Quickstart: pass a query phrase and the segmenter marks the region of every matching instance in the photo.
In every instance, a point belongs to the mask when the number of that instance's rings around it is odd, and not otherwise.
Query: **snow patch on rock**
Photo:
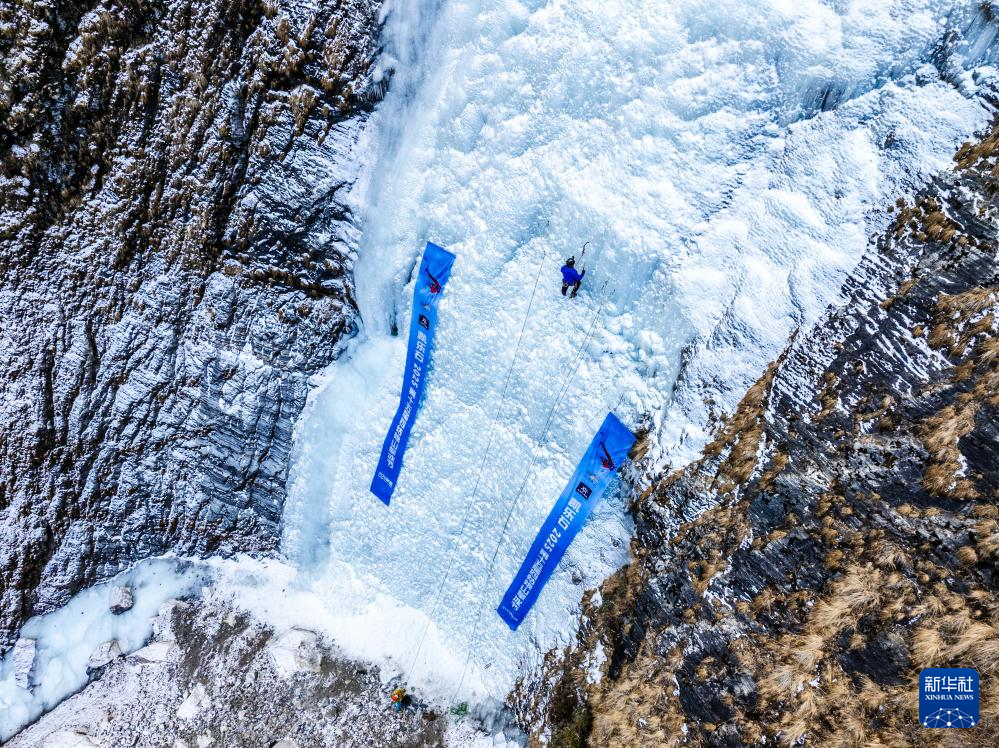
[[[176,714],[181,719],[192,719],[198,715],[202,710],[211,706],[211,701],[208,697],[207,693],[203,684],[197,683],[193,688],[177,710]]]
[[[321,654],[317,646],[318,637],[315,632],[294,628],[277,637],[268,645],[268,649],[273,659],[275,666],[279,673],[286,677],[302,671],[320,672],[321,663]]]
[[[141,663],[161,663],[170,661],[178,651],[178,647],[173,643],[169,641],[154,641],[130,655],[131,660]]]
[[[89,748],[98,747],[102,745],[85,733],[72,730],[62,730],[53,733],[46,737],[42,742],[42,748]]]

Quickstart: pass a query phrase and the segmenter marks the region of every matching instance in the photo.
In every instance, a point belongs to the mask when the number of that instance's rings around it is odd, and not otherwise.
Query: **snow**
[[[396,70],[392,87],[361,140],[369,165],[352,198],[365,227],[355,275],[361,331],[312,398],[300,424],[285,518],[284,553],[301,574],[291,581],[349,653],[373,659],[434,699],[501,700],[520,672],[538,663],[545,650],[571,642],[581,596],[626,561],[630,530],[620,490],[612,492],[578,538],[525,624],[513,634],[492,612],[567,476],[609,407],[633,427],[652,426],[659,464],[689,461],[704,443],[707,395],[728,411],[798,327],[818,318],[887,217],[883,207],[948,165],[955,146],[988,121],[988,110],[975,96],[986,53],[976,37],[960,43],[960,32],[972,28],[978,4],[910,0],[884,3],[760,2],[452,2],[433,13],[413,4],[391,6],[384,68]],[[392,506],[386,510],[368,492],[372,471],[398,398],[414,269],[427,239],[459,255],[443,299],[433,369]],[[558,266],[589,240],[585,289],[574,303],[559,295]],[[533,448],[580,345],[584,356],[531,471]],[[959,32],[946,67],[948,79],[927,62],[951,28]],[[511,361],[539,264],[543,275],[518,361]],[[491,574],[489,567],[507,509],[518,501]],[[500,401],[502,382],[513,363],[511,395]],[[583,344],[595,309],[598,333]]]
[[[132,657],[136,660],[143,663],[159,663],[166,662],[172,659],[178,650],[177,645],[173,643],[164,641],[154,641],[149,644],[139,649],[132,653]]]
[[[210,700],[202,683],[197,683],[185,699],[177,709],[177,716],[181,719],[189,720],[195,718],[198,713],[210,705]]]
[[[426,617],[414,608],[404,606],[396,599],[386,594],[379,594],[377,588],[366,589],[346,563],[331,571],[329,577],[344,576],[335,583],[345,589],[354,584],[350,607],[331,604],[331,593],[323,592],[318,582],[305,583],[299,568],[275,560],[240,557],[235,560],[212,559],[209,563],[213,580],[211,595],[251,613],[258,619],[274,627],[281,642],[303,628],[320,630],[328,634],[348,653],[367,661],[387,664],[382,674],[387,684],[396,667],[401,667],[403,657],[414,649]],[[447,642],[439,638],[438,632],[431,630],[426,645],[430,650],[441,653],[440,666],[452,671],[461,669],[462,664],[458,656],[448,653]],[[333,584],[332,578],[325,578],[321,584]],[[364,580],[374,585],[376,580]]]
[[[88,748],[100,746],[86,735],[72,730],[64,730],[48,735],[44,744],[44,748]]]
[[[587,669],[587,678],[589,683],[599,684],[603,676],[602,665],[606,662],[607,658],[602,642],[598,641],[593,649],[592,656]]]
[[[34,681],[37,685],[29,691],[16,684],[15,664],[17,648],[13,648],[0,663],[0,741],[6,740],[23,726],[86,684],[88,680],[87,668],[92,655],[100,651],[109,652],[115,649],[107,644],[114,641],[126,655],[143,646],[153,631],[150,619],[166,599],[198,592],[203,572],[172,559],[153,559],[145,562],[107,582],[78,593],[66,606],[46,615],[33,617],[22,627],[21,638],[35,640]],[[116,615],[111,612],[108,602],[111,588],[126,584],[133,592],[133,608]]]
[[[288,676],[300,671],[308,671],[319,672],[321,668],[321,655],[317,647],[318,636],[313,632],[293,628],[277,637],[268,647],[277,671],[283,675]]]

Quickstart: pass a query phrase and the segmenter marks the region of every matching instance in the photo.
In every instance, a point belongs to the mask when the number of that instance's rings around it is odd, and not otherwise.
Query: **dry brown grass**
[[[869,566],[854,565],[815,605],[801,632],[785,634],[775,638],[768,635],[757,636],[739,649],[741,664],[757,681],[764,711],[773,719],[773,737],[790,746],[804,738],[809,745],[905,745],[910,727],[915,725],[914,705],[919,669],[930,666],[973,666],[986,673],[999,668],[999,634],[994,621],[975,620],[984,613],[980,608],[970,609],[966,602],[976,597],[962,598],[940,585],[930,604],[919,602],[920,586],[900,573],[885,574]],[[852,680],[842,669],[836,656],[840,631],[855,626],[865,615],[889,607],[906,618],[922,616],[910,629],[897,629],[913,663],[904,684],[897,686],[878,685],[865,675]],[[854,631],[849,644],[854,650],[864,645],[865,638]],[[977,601],[992,597],[987,591],[980,589]],[[889,627],[894,615],[880,615]],[[992,713],[999,713],[999,704],[992,704]]]
[[[874,421],[878,421],[879,427],[883,432],[891,429],[892,425],[892,412],[896,405],[894,397],[890,394],[885,394],[878,400],[875,408],[868,410],[863,410],[860,404],[855,408],[853,416],[856,427]],[[864,398],[862,405],[866,407],[874,398]],[[870,437],[860,437],[861,443],[870,441]],[[859,427],[854,431],[859,432]]]
[[[824,373],[824,385],[818,397],[821,408],[816,418],[821,421],[833,412],[839,401],[836,389],[837,381],[836,375],[830,371]]]
[[[964,546],[958,550],[958,557],[961,562],[962,563],[968,566],[973,566],[978,563],[978,556],[974,548],[968,546]]]
[[[722,424],[714,439],[704,448],[703,455],[708,458],[724,455],[717,471],[720,493],[725,493],[747,482],[756,470],[759,450],[765,424],[764,416],[774,378],[782,361],[782,357],[770,364],[764,375],[749,389],[740,402],[734,414]]]
[[[593,713],[593,721],[588,744],[596,746],[632,746],[641,747],[676,746],[685,742],[682,727],[684,720],[677,695],[673,695],[672,674],[663,659],[656,656],[644,645],[637,658],[626,665],[620,677],[602,687],[592,689],[589,702]]]
[[[634,462],[638,462],[646,456],[651,443],[649,431],[647,429],[639,430],[636,440],[629,453],[629,458]]]
[[[961,475],[961,454],[958,441],[975,428],[975,420],[981,404],[974,398],[963,393],[954,404],[946,406],[925,421],[921,429],[923,443],[930,456],[924,472],[923,485],[928,492],[934,495],[958,498],[973,498],[978,495],[972,482]]]
[[[934,197],[920,197],[914,205],[910,206],[900,198],[896,204],[898,211],[893,225],[895,238],[901,238],[907,233],[914,240],[921,243],[930,242],[951,243],[965,246],[974,239],[961,233],[961,227],[947,216],[939,202]],[[889,308],[897,298],[904,298],[919,279],[913,277],[902,284],[896,297],[891,297],[881,304],[882,308]]]
[[[960,357],[964,355],[968,345],[974,337],[988,331],[993,326],[994,320],[992,312],[999,301],[996,289],[980,287],[954,295],[942,294],[936,304],[935,323],[930,333],[929,342],[933,348],[946,348],[952,357]]]
[[[976,550],[978,555],[983,559],[992,561],[999,557],[999,524],[993,519],[986,519],[978,522],[974,528],[974,535],[976,539]]]
[[[976,142],[966,142],[959,148],[954,157],[957,170],[969,170],[982,167],[993,169],[995,165],[989,162],[995,156],[997,145],[999,145],[999,130],[995,130],[986,137]]]
[[[976,420],[983,405],[999,403],[999,342],[993,333],[994,316],[991,312],[999,298],[994,288],[977,288],[960,294],[941,295],[936,304],[935,323],[929,339],[931,346],[945,349],[953,357],[968,357],[957,364],[955,378],[959,381],[971,380],[971,388],[957,394],[953,401],[928,418],[920,425],[919,434],[929,455],[923,478],[923,487],[932,495],[963,499],[977,498],[978,492],[972,480],[962,472],[960,441],[975,428]],[[967,347],[977,340],[970,352]]]
[[[761,476],[759,480],[759,486],[760,490],[769,490],[773,488],[774,482],[787,466],[789,461],[789,456],[786,451],[778,451],[773,456],[771,460],[770,465]]]

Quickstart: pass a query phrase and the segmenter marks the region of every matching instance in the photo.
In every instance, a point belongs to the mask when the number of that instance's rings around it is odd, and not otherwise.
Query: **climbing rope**
[[[519,487],[512,500],[506,516],[486,574],[484,592],[480,597],[476,616],[469,639],[468,649],[460,681],[449,702],[449,706],[453,705],[463,685],[470,663],[475,639],[483,610],[483,603],[489,590],[489,582],[511,518],[527,485],[534,468],[541,454],[541,450],[560,406],[571,385],[589,342],[594,332],[600,313],[616,289],[612,288],[604,298],[594,315],[582,345],[580,346],[567,374],[563,381],[563,385],[547,416],[543,429],[532,451],[532,460]],[[607,284],[606,280],[597,293],[601,293]]]
[[[435,596],[435,601],[424,627],[411,664],[406,674],[404,683],[408,683],[415,669],[432,620],[440,605],[442,591],[448,578],[456,555],[458,540],[463,536],[474,502],[481,478],[484,472],[491,449],[498,414],[503,412],[502,406],[506,399],[514,368],[520,353],[522,342],[530,315],[543,268],[547,255],[546,250],[540,262],[535,282],[519,335],[514,355],[509,366],[500,398],[500,406],[496,408],[491,422],[487,444],[473,488],[466,506],[461,526],[451,545],[448,555],[448,561]]]

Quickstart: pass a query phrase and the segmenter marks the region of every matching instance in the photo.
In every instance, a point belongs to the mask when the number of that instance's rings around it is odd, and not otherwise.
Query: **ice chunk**
[[[297,628],[293,628],[275,639],[267,647],[274,661],[275,667],[281,675],[288,676],[300,671],[306,671],[319,672],[321,663],[321,654],[318,648],[318,636],[313,632]]]
[[[143,663],[156,663],[165,662],[171,659],[174,655],[178,648],[174,643],[167,641],[155,641],[133,653],[130,658]]]
[[[33,686],[35,681],[35,664],[37,647],[36,640],[29,638],[19,638],[15,644],[12,653],[15,684],[20,688],[27,690]]]
[[[201,711],[205,708],[210,706],[211,702],[208,696],[205,688],[201,683],[197,683],[176,711],[179,719],[192,719]]]
[[[131,589],[126,586],[114,586],[111,590],[109,598],[109,607],[112,613],[118,615],[131,609],[133,605],[133,597]]]
[[[174,629],[179,615],[191,608],[189,604],[177,599],[169,599],[159,606],[156,617],[152,619],[153,634],[156,639],[167,641],[175,641],[176,637]]]
[[[88,660],[87,666],[90,671],[98,669],[108,664],[122,655],[122,650],[117,640],[110,640],[102,643],[93,651]]]

